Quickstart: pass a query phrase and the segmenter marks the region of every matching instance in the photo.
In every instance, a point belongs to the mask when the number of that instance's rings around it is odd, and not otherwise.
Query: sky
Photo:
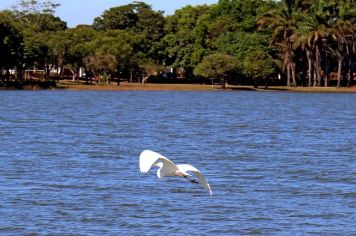
[[[74,27],[79,24],[92,24],[95,17],[99,16],[106,10],[112,7],[124,5],[134,2],[129,0],[55,0],[53,1],[62,5],[56,9],[55,15],[59,17],[64,21],[67,22],[68,27]],[[218,0],[140,0],[150,5],[151,5],[154,10],[160,10],[165,12],[165,15],[172,15],[176,10],[188,5],[193,5],[214,4],[218,2]],[[15,5],[21,1],[18,0],[0,0],[0,10],[11,9],[11,7]]]

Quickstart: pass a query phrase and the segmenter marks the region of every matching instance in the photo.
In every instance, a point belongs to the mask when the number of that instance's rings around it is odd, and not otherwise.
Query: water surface
[[[88,235],[256,235],[349,235],[356,234],[355,214],[356,200],[356,165],[355,161],[356,145],[356,96],[352,94],[293,93],[153,91],[120,92],[48,91],[1,91],[0,96],[0,193],[0,234],[9,235],[37,233],[41,235],[65,234]],[[213,189],[212,197],[199,186],[178,178],[157,179],[154,169],[146,175],[140,173],[138,167],[138,156],[143,149],[155,150],[179,163],[190,163],[202,170]]]

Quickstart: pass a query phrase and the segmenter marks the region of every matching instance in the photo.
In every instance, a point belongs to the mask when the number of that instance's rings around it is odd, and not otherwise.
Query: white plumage
[[[191,165],[187,164],[179,164],[177,165],[167,158],[160,154],[156,152],[149,150],[144,150],[140,155],[139,165],[141,173],[146,173],[154,166],[160,167],[157,171],[157,178],[161,178],[169,176],[178,176],[183,177],[187,179],[193,183],[198,183],[198,181],[191,179],[191,175],[187,172],[193,172],[198,178],[201,185],[209,192],[211,196],[212,192],[209,184],[202,173],[198,169]]]

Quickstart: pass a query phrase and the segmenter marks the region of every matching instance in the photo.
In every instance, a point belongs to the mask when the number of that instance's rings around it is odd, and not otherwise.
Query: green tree
[[[59,35],[60,37],[56,40],[61,40],[61,42],[57,44],[59,47],[59,51],[63,51],[59,53],[65,54],[65,59],[64,64],[73,68],[74,69],[82,67],[85,67],[84,59],[88,56],[96,54],[92,52],[95,50],[91,46],[91,42],[100,37],[102,35],[89,26],[80,26],[71,29],[67,29],[64,33]]]
[[[254,87],[256,87],[257,88],[261,79],[264,79],[266,87],[268,86],[268,79],[272,74],[276,73],[275,68],[275,64],[272,59],[265,51],[255,51],[248,54],[243,61],[243,71],[245,75],[253,79],[254,83]]]
[[[109,83],[110,83],[111,75],[116,72],[117,64],[116,59],[114,55],[108,54],[94,54],[96,55],[87,56],[84,60],[87,71],[88,70],[92,72],[95,78],[97,78],[97,83],[101,84],[100,83],[103,78],[104,79]]]
[[[19,4],[13,7],[13,12],[18,20],[20,21],[23,28],[34,33],[38,32],[63,30],[67,28],[66,22],[62,21],[59,17],[54,17],[55,9],[61,5],[56,3],[51,0],[46,1],[30,0],[22,0]]]
[[[111,8],[103,13],[102,16],[95,18],[93,25],[95,29],[104,31],[113,30],[123,30],[135,33],[135,41],[140,37],[140,41],[136,41],[135,52],[141,52],[143,57],[152,59],[158,62],[162,61],[160,50],[161,50],[159,43],[164,34],[164,24],[165,20],[161,11],[156,11],[152,10],[151,6],[143,2],[134,2],[134,3]]]
[[[222,46],[220,42],[222,37],[227,44],[240,44],[236,41],[232,43],[225,41],[229,38],[232,39],[238,37],[233,35],[235,33],[240,34],[256,33],[258,28],[257,19],[263,14],[276,7],[276,3],[270,1],[254,0],[221,0],[218,4],[214,5],[201,19],[197,27],[197,40],[207,47],[213,50],[217,49],[218,46]],[[255,42],[255,44],[261,42]]]
[[[59,18],[54,16],[55,8],[60,6],[52,1],[22,0],[18,6],[14,8],[13,13],[18,21],[20,22],[20,26],[24,39],[24,51],[23,62],[26,70],[27,69],[32,67],[41,69],[45,71],[45,78],[48,78],[50,71],[55,64],[55,55],[52,54],[51,42],[51,38],[54,37],[54,33],[58,31],[62,31],[66,29],[66,23]]]
[[[221,53],[227,53],[225,54],[235,55],[238,59],[242,61],[250,52],[255,51],[269,51],[268,44],[269,36],[265,34],[254,32],[253,33],[241,31],[234,32],[228,32],[218,38],[214,43],[216,50]]]
[[[21,0],[18,4],[13,7],[14,11],[15,12],[19,15],[23,15],[42,14],[48,14],[52,15],[55,13],[55,9],[61,5],[52,0],[40,1],[42,0]]]
[[[162,41],[162,44],[166,46],[165,55],[165,64],[170,65],[174,67],[179,67],[184,69],[188,77],[192,75],[192,71],[196,64],[200,62],[201,58],[205,53],[203,49],[197,45],[195,40],[196,36],[196,28],[199,18],[208,11],[210,7],[205,5],[193,7],[189,5],[185,7],[176,11],[175,14],[166,18],[166,26],[165,24],[166,35]]]
[[[265,51],[269,53],[272,52],[268,47],[270,32],[266,31],[258,31],[257,19],[269,10],[276,8],[277,4],[271,1],[265,1],[259,0],[255,1],[249,0],[245,1],[239,0],[222,0],[210,8],[204,15],[200,17],[195,32],[195,43],[207,53],[219,53],[232,55],[242,62],[247,55],[255,51]],[[243,73],[243,67],[241,67],[241,73]]]
[[[9,79],[10,75],[9,70],[15,68],[20,69],[20,65],[21,65],[20,61],[22,57],[23,51],[22,42],[23,44],[23,38],[22,34],[16,25],[14,18],[10,12],[0,12],[0,70],[0,74],[1,78]]]
[[[89,60],[93,69],[93,60],[97,58],[101,61],[107,60],[110,58],[114,58],[113,63],[110,63],[110,71],[106,66],[104,70],[99,70],[100,63],[97,64],[96,73],[104,72],[107,74],[111,74],[115,73],[119,76],[132,82],[133,78],[140,75],[140,71],[139,66],[146,61],[140,52],[134,51],[140,41],[140,36],[130,31],[120,30],[109,30],[107,31],[95,32],[94,37],[82,43],[76,44],[79,50],[83,49],[81,58],[79,59],[83,61],[86,68]],[[85,49],[81,48],[85,46]]]
[[[197,76],[201,76],[206,78],[210,78],[213,84],[214,79],[219,79],[221,83],[222,88],[225,88],[228,80],[228,77],[238,70],[239,66],[239,64],[236,58],[230,55],[224,54],[217,53],[206,56],[202,61],[202,62],[197,65],[194,70],[194,74]]]
[[[111,30],[115,29],[120,30],[132,29],[136,26],[138,19],[138,17],[134,10],[135,10],[134,6],[133,4],[129,4],[127,5],[121,6],[110,8],[111,9],[105,11],[100,17],[96,17],[94,20],[93,27],[98,30]]]

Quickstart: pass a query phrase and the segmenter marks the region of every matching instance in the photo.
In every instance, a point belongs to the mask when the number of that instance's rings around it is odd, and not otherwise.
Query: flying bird
[[[157,177],[160,178],[171,176],[179,176],[184,178],[188,180],[193,183],[200,183],[212,196],[212,191],[210,186],[202,173],[198,169],[191,165],[187,164],[179,164],[177,165],[167,158],[160,154],[156,152],[149,150],[144,150],[140,155],[139,165],[141,173],[148,173],[150,169],[154,166],[159,168],[157,171]],[[192,172],[197,176],[199,181],[196,180],[190,177],[192,176],[187,172]]]

